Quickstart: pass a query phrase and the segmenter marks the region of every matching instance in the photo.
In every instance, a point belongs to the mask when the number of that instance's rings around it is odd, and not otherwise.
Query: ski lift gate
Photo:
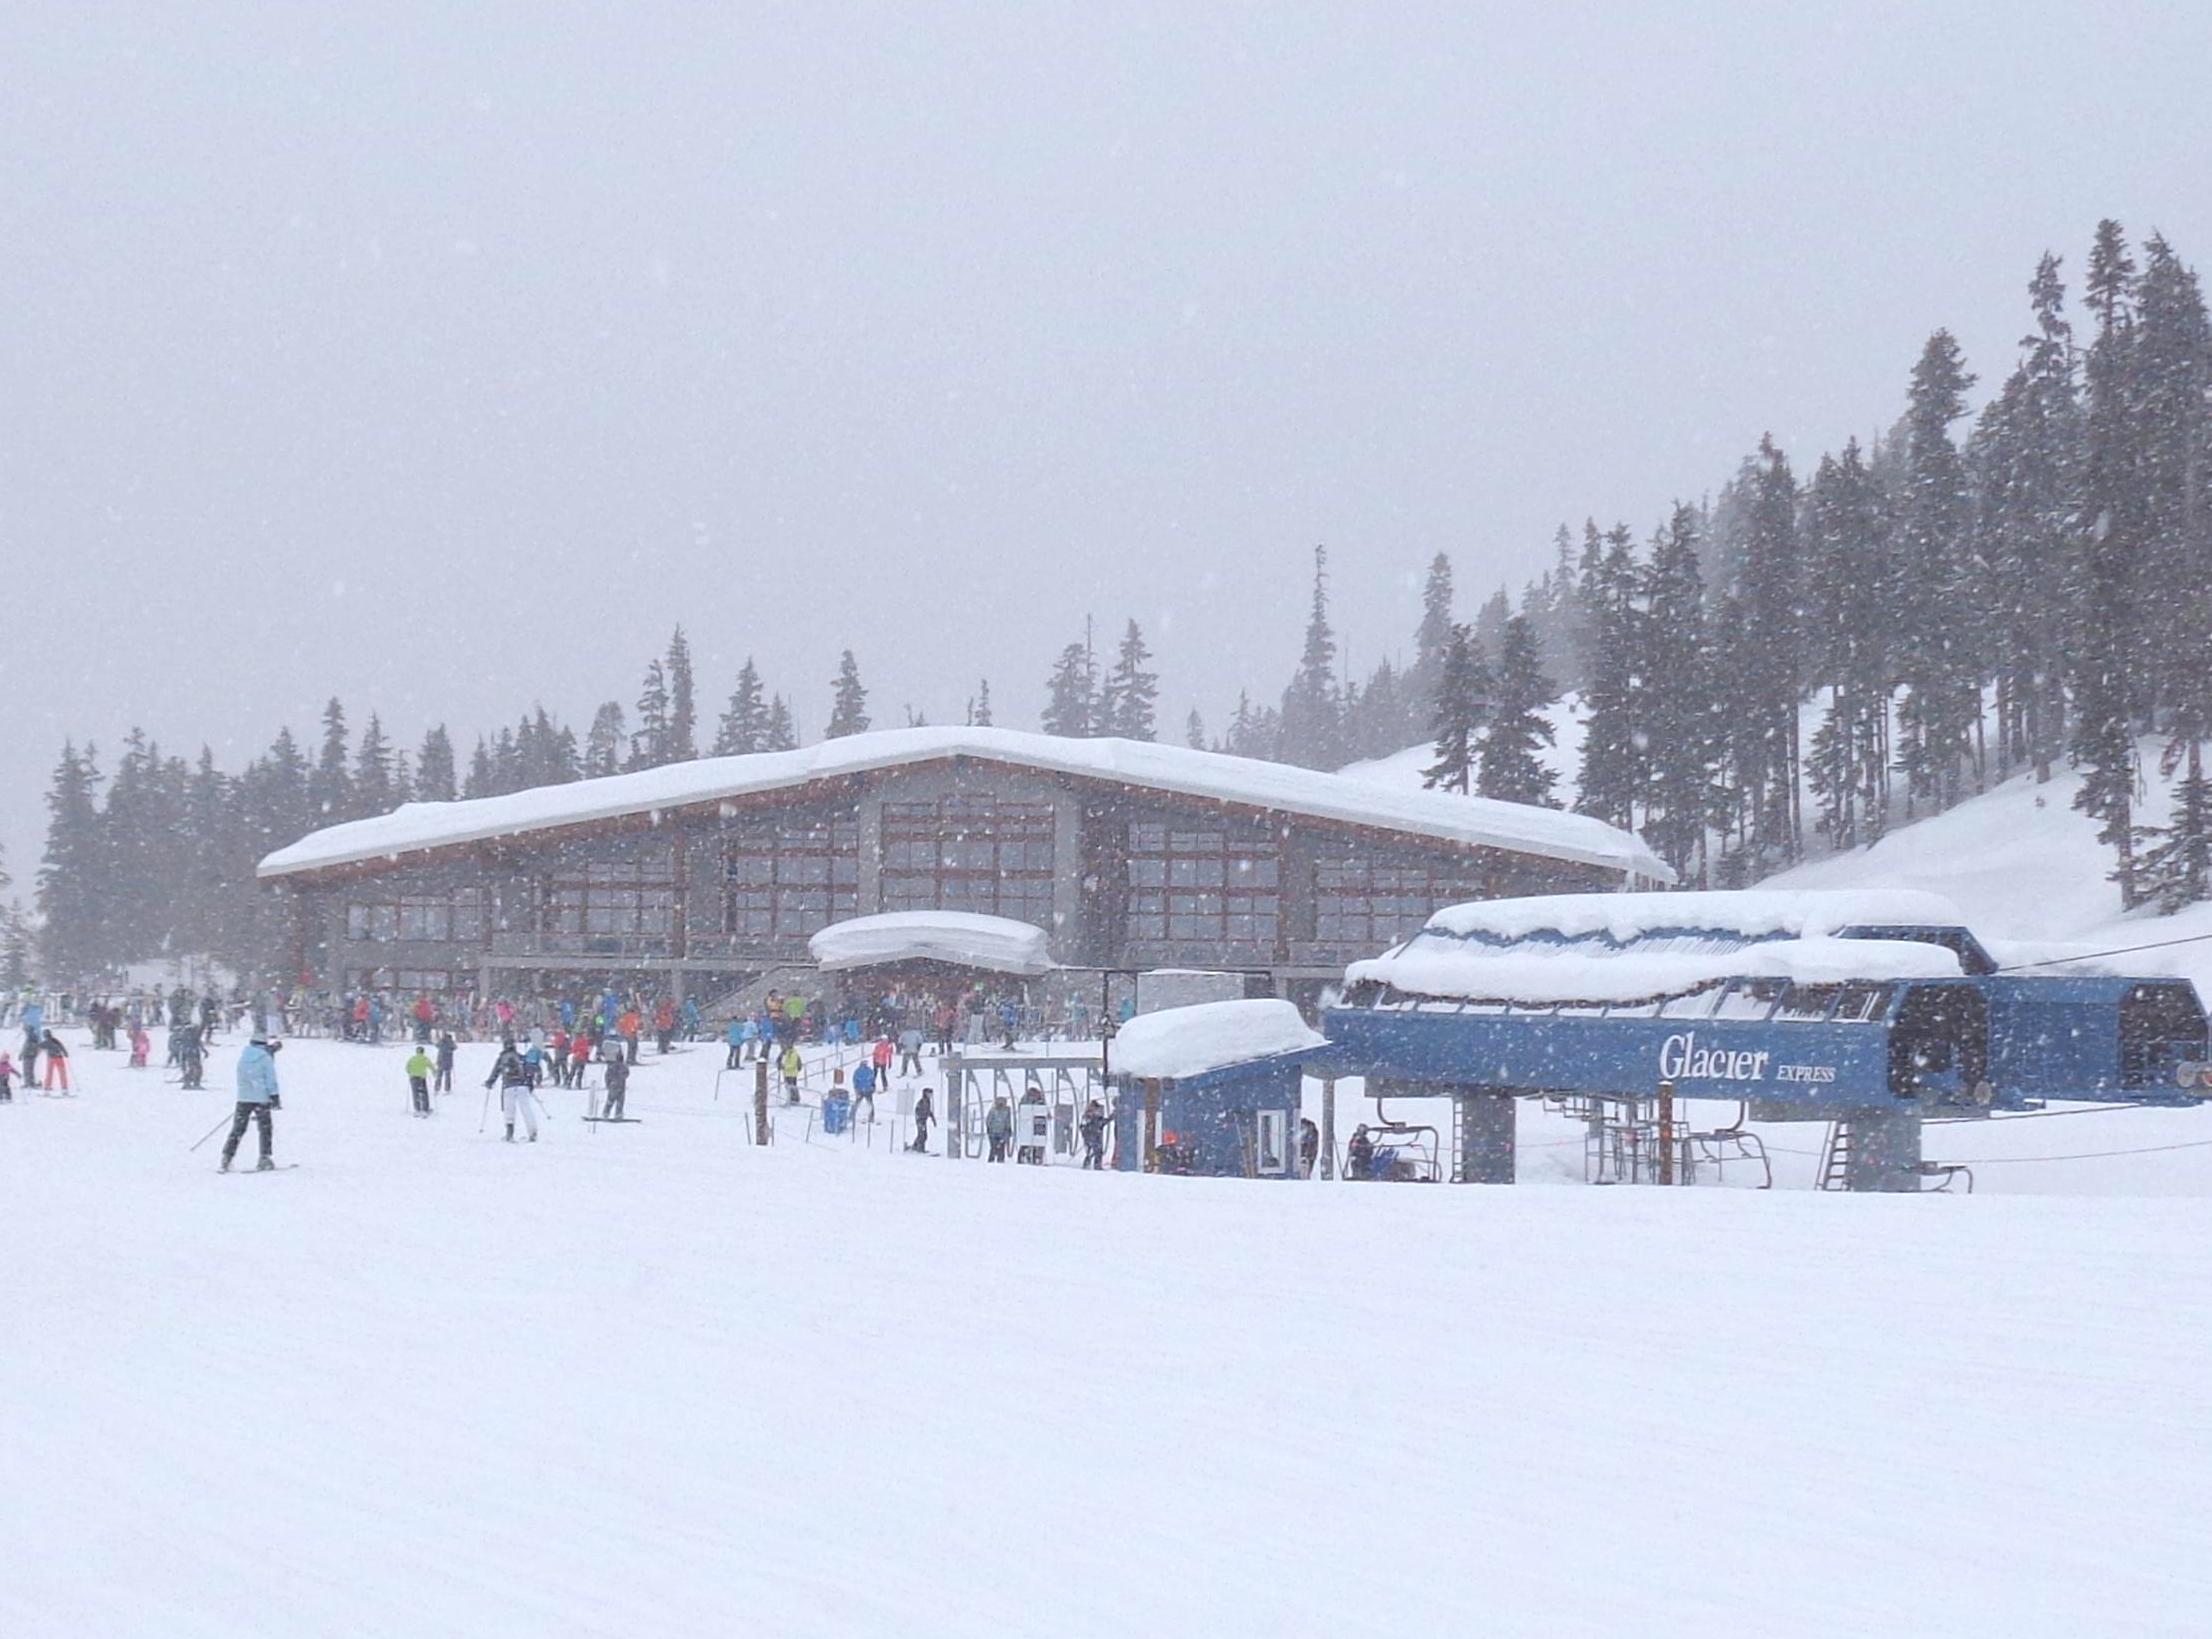
[[[1032,1085],[1042,1091],[1051,1110],[1050,1158],[1074,1158],[1078,1150],[1077,1124],[1086,1102],[1098,1097],[1112,1115],[1112,1094],[1098,1057],[1013,1054],[955,1055],[943,1059],[945,1155],[952,1160],[980,1158],[988,1152],[985,1124],[992,1102],[1002,1095],[1013,1108]]]

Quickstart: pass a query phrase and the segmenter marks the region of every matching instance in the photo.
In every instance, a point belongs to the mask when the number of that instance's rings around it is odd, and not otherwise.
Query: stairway
[[[733,1017],[749,1016],[760,1011],[768,993],[773,990],[785,996],[800,994],[811,1001],[825,998],[829,982],[813,967],[777,966],[702,1005],[702,1014],[710,1023],[723,1024]]]

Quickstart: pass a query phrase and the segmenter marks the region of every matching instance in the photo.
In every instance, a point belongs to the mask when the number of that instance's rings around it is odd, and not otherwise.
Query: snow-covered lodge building
[[[1399,789],[1287,766],[1144,742],[1066,739],[992,728],[922,729],[856,735],[789,752],[709,759],[485,799],[417,805],[319,831],[263,860],[258,874],[290,902],[297,972],[320,987],[518,995],[609,979],[706,998],[755,976],[810,966],[809,938],[834,923],[895,911],[982,914],[1036,927],[1056,967],[1094,971],[1190,967],[1244,972],[1278,995],[1341,976],[1346,964],[1411,934],[1447,903],[1666,880],[1667,869],[1636,837],[1586,816],[1437,792]]]

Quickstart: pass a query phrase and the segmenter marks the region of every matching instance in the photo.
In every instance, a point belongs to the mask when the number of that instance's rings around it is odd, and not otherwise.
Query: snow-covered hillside
[[[185,1093],[77,1039],[83,1096],[0,1106],[0,1406],[5,1408],[0,1632],[32,1639],[131,1636],[1001,1635],[2197,1633],[2212,1597],[2212,1425],[2193,1415],[2212,1303],[2203,1201],[1836,1197],[1808,1193],[1266,1184],[959,1164],[821,1141],[754,1150],[706,1048],[645,1061],[630,1089],[640,1125],[590,1132],[563,1091],[536,1146],[476,1130],[488,1048],[463,1050],[461,1088],[429,1122],[409,1119],[399,1049],[297,1041],[285,1053],[279,1152],[300,1170],[223,1178],[185,1146],[224,1113],[228,1092]]]
[[[2062,767],[2044,784],[2025,772],[1945,813],[1901,826],[1872,847],[1820,859],[1770,878],[1766,886],[1811,888],[1901,887],[1933,889],[1955,901],[2002,961],[2031,961],[2077,949],[2105,950],[2212,934],[2212,904],[2167,917],[2145,910],[2122,916],[2117,888],[2110,879],[2112,852],[2097,841],[2095,823],[2072,808],[2080,776]],[[2127,970],[2192,977],[2202,994],[2212,998],[2212,940],[2127,956]],[[2168,790],[2153,777],[2147,784],[2138,822],[2152,827],[2166,822]],[[2147,769],[2156,770],[2157,746],[2147,740],[2141,749]]]

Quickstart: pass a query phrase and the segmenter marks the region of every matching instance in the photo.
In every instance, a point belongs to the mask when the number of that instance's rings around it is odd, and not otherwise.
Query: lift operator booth
[[[1326,1039],[1305,1024],[1292,1003],[1277,998],[1210,1002],[1141,1015],[1125,1023],[1113,1041],[1115,1162],[1117,1170],[1245,1177],[1295,1178],[1300,1175],[1297,1148],[1303,1066],[1327,1048]]]
[[[2080,961],[2061,971],[2004,973],[1943,898],[1914,892],[1748,892],[1579,895],[1473,903],[1442,910],[1411,940],[1348,969],[1346,994],[1324,1017],[1330,1047],[1314,1068],[1323,1075],[1368,1077],[1370,1092],[1452,1098],[1459,1182],[1512,1182],[1515,1100],[1529,1096],[1740,1101],[1750,1119],[1828,1121],[1841,1188],[1919,1190],[1924,1116],[2026,1109],[2057,1100],[2120,1104],[2193,1104],[2205,1100],[2206,1012],[2187,980],[2120,976]]]

